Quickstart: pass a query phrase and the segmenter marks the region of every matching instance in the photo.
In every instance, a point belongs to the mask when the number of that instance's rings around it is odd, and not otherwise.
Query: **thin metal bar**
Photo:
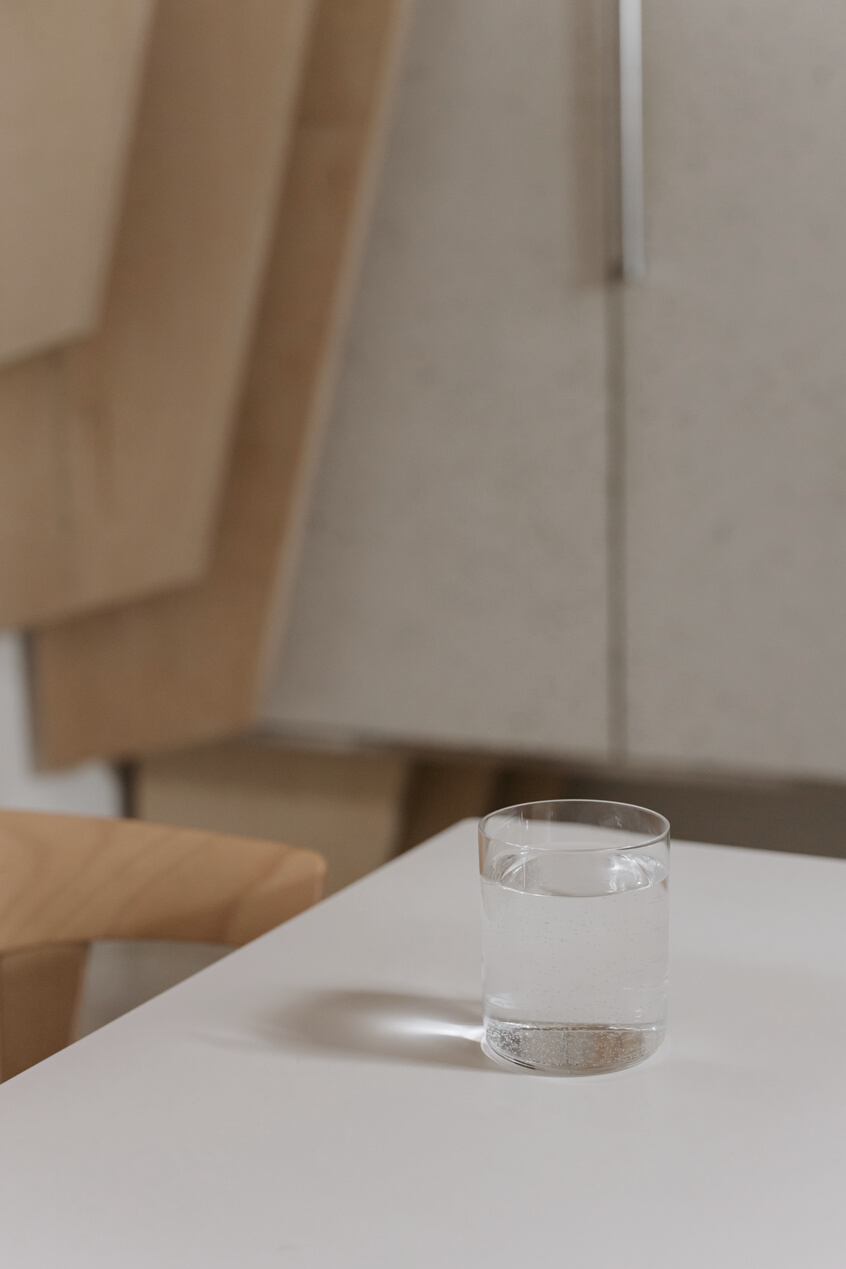
[[[607,714],[609,757],[612,762],[622,762],[628,757],[628,642],[627,633],[628,601],[626,442],[625,419],[625,333],[624,284],[619,281],[605,288],[605,325],[607,344],[606,480],[605,493],[607,544],[606,548],[607,642]]]
[[[619,68],[621,196],[622,275],[625,280],[635,280],[643,277],[646,271],[645,244],[643,104],[642,79],[642,39],[641,0],[619,0]]]

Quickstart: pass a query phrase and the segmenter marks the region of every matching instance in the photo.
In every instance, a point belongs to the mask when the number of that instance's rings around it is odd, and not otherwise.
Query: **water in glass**
[[[482,875],[485,1040],[492,1055],[538,1070],[572,1073],[621,1069],[649,1056],[660,1044],[665,1029],[667,956],[667,863],[643,851],[587,850],[583,853],[508,849],[488,861]]]

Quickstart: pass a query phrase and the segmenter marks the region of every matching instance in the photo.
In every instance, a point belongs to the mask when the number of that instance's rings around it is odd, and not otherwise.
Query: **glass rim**
[[[543,799],[515,804],[489,812],[478,821],[478,833],[489,842],[497,842],[521,851],[536,850],[554,850],[560,853],[583,853],[587,850],[624,852],[643,849],[669,839],[671,828],[668,819],[659,812],[639,805],[604,799],[574,799]],[[540,805],[616,807],[645,813],[664,824],[662,831],[651,836],[644,834],[644,840],[626,846],[605,844],[592,847],[537,843],[530,845],[513,842],[502,837],[492,836],[484,826],[494,817]],[[559,821],[563,823],[578,823],[581,821]]]

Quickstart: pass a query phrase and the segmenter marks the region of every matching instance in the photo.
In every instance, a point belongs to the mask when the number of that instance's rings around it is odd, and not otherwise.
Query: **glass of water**
[[[669,822],[658,813],[632,805],[602,801],[562,800],[517,805],[489,814],[479,825],[481,888],[485,1051],[495,1060],[546,1073],[577,1075],[621,1070],[650,1056],[659,1047],[665,1032],[667,999]]]

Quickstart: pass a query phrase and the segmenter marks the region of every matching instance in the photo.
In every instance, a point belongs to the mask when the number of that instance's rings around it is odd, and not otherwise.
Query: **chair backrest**
[[[0,810],[0,1075],[5,1080],[65,1045],[71,1040],[89,941],[105,939],[166,939],[242,945],[320,900],[327,864],[317,852],[276,843],[132,821]]]

